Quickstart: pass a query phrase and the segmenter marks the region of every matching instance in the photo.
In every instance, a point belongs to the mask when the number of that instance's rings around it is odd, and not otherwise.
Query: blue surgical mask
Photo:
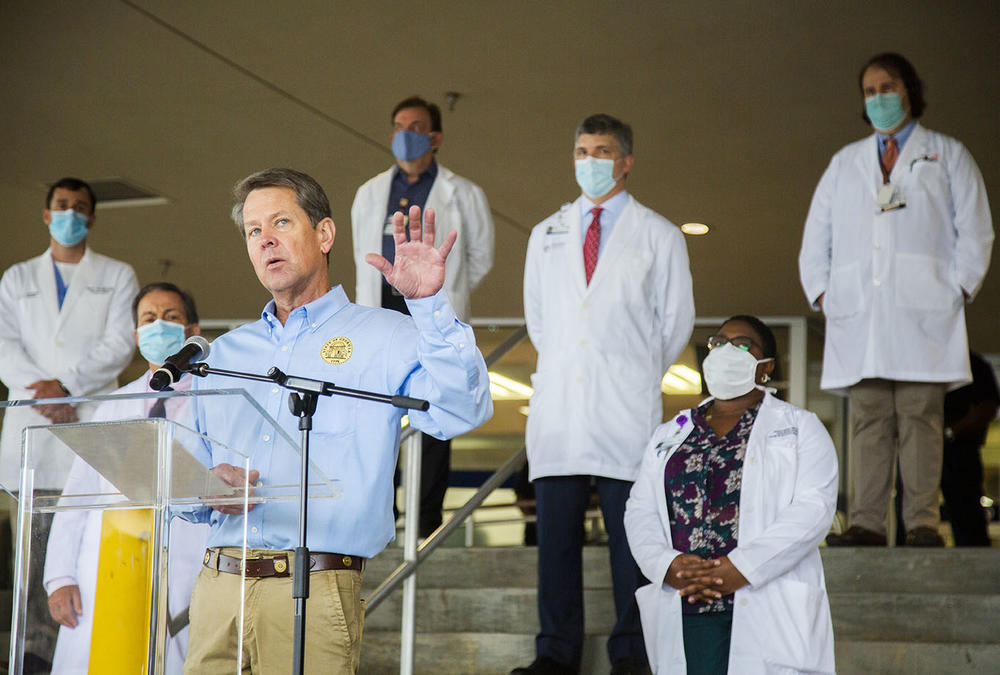
[[[49,230],[52,237],[63,246],[72,247],[79,243],[86,237],[88,230],[87,225],[88,217],[73,210],[50,211],[50,218]]]
[[[575,174],[577,183],[586,195],[593,198],[601,198],[614,188],[616,181],[613,176],[614,160],[610,159],[600,159],[592,157],[575,160]]]
[[[902,108],[901,95],[897,93],[879,93],[865,99],[865,110],[874,128],[879,131],[886,132],[893,129],[905,119],[906,113]]]
[[[392,149],[393,153],[399,160],[406,161],[412,161],[427,153],[431,148],[431,143],[429,134],[424,134],[404,129],[395,133],[392,140]]]
[[[151,323],[141,326],[137,329],[139,350],[141,354],[148,362],[158,365],[162,365],[168,357],[176,353],[183,347],[185,339],[185,326],[174,322],[158,319]]]

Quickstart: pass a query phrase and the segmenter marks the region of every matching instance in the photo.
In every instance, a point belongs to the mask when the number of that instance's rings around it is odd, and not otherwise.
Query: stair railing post
[[[402,442],[405,455],[405,488],[404,561],[415,563],[417,559],[417,554],[419,527],[421,459],[422,451],[422,434],[416,433],[410,435]],[[417,574],[413,573],[403,581],[403,599],[400,644],[400,675],[412,675],[414,664],[415,638],[415,614]]]

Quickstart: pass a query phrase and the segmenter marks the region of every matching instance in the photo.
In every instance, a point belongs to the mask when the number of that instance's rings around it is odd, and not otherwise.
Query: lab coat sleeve
[[[526,326],[531,340],[536,349],[541,349],[542,345],[543,322],[542,299],[542,249],[542,237],[537,229],[530,237],[527,250],[523,285],[524,311]]]
[[[817,299],[827,290],[830,275],[832,250],[832,202],[838,169],[839,156],[835,156],[824,173],[814,193],[807,216],[799,256],[799,264],[800,280],[808,302],[815,311],[820,309]]]
[[[355,263],[360,272],[361,265],[368,265],[364,260],[364,256],[369,251],[365,251],[362,243],[361,222],[363,216],[366,188],[367,183],[358,188],[352,204],[351,211],[352,244]]]
[[[89,511],[77,509],[55,512],[50,530],[46,551],[43,576],[43,583],[48,587],[49,582],[62,578],[78,579],[77,566]],[[96,472],[77,456],[73,462],[62,493],[69,495],[93,494],[99,491],[100,478]]]
[[[639,474],[631,489],[624,516],[624,524],[628,541],[633,557],[645,577],[654,583],[663,584],[670,565],[680,552],[672,548],[667,538],[663,523],[659,514],[659,493],[655,482],[663,480],[661,464],[657,459],[651,442],[644,453],[643,460]]]
[[[779,510],[775,519],[757,536],[748,541],[740,541],[735,549],[729,554],[729,558],[752,586],[762,586],[795,566],[809,553],[815,550],[830,528],[836,504],[837,490],[837,458],[832,441],[822,424],[814,414],[804,411],[800,413],[797,446],[797,473],[791,502]]]
[[[990,263],[992,245],[994,237],[990,208],[982,175],[972,156],[962,144],[956,142],[956,155],[949,172],[949,184],[954,212],[954,224],[957,235],[954,256],[954,271],[959,284],[971,301],[979,291]]]
[[[26,389],[27,385],[43,379],[51,379],[52,375],[46,373],[37,366],[24,350],[18,323],[18,299],[15,291],[16,283],[14,270],[8,270],[0,280],[0,380],[10,389]]]
[[[683,234],[676,227],[670,227],[669,232],[668,261],[657,261],[664,273],[664,286],[661,290],[660,304],[657,310],[660,321],[662,340],[662,360],[660,372],[662,375],[675,361],[689,341],[693,329],[695,314],[692,285],[688,256]]]
[[[92,393],[116,378],[132,358],[135,346],[131,304],[138,291],[136,276],[130,265],[120,265],[113,283],[114,292],[103,334],[88,352],[87,356],[71,366],[66,371],[54,374],[74,396],[84,396]]]
[[[494,258],[494,225],[489,205],[484,192],[479,186],[469,183],[469,188],[460,204],[464,223],[463,231],[466,242],[458,242],[466,256],[468,282],[470,291],[476,288],[492,267]]]
[[[428,400],[431,407],[426,411],[408,410],[409,421],[415,427],[436,438],[447,439],[474,429],[493,416],[493,408],[486,364],[476,344],[472,328],[458,320],[445,292],[442,288],[434,296],[406,301],[414,323],[407,320],[400,321],[390,346],[393,354],[411,354],[411,359],[396,360],[395,372],[389,372],[389,382],[403,381],[402,394]],[[403,376],[402,369],[409,372]]]

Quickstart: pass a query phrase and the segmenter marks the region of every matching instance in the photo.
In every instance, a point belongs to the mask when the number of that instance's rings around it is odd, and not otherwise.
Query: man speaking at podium
[[[409,209],[410,241],[405,235],[403,213],[394,215],[395,262],[373,253],[365,257],[404,298],[411,315],[351,304],[341,286],[331,287],[326,266],[336,234],[325,192],[311,176],[289,169],[270,169],[249,176],[235,185],[233,219],[243,236],[253,268],[272,298],[259,319],[215,340],[208,363],[214,368],[265,372],[273,365],[288,374],[330,381],[340,386],[429,399],[429,411],[408,411],[411,425],[437,438],[449,438],[477,427],[493,414],[486,367],[471,328],[458,320],[444,290],[445,262],[457,239],[454,232],[435,250],[433,210]],[[403,411],[385,404],[340,397],[319,399],[310,444],[311,461],[327,476],[341,480],[343,498],[310,500],[307,544],[311,555],[310,595],[307,604],[305,664],[307,672],[352,673],[358,670],[363,612],[360,594],[364,560],[379,553],[394,537],[392,480]],[[195,587],[191,610],[191,637],[185,672],[212,674],[232,669],[238,637],[240,565],[247,564],[243,637],[244,673],[289,672],[293,648],[292,551],[298,544],[298,506],[293,499],[257,504],[244,515],[234,506],[210,511],[211,531],[204,565]],[[299,464],[289,461],[272,432],[251,420],[199,414],[199,428],[209,437],[250,454],[250,482],[257,486],[298,484]],[[211,375],[194,383],[200,389],[243,387],[292,438],[299,438],[298,419],[287,410],[287,392],[271,383],[238,381]],[[232,485],[243,485],[243,469],[228,464],[217,449],[212,471]],[[247,562],[238,558],[246,526]]]

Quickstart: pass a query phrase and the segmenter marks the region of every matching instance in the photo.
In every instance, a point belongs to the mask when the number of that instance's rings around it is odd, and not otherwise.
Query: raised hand
[[[439,249],[434,249],[435,233],[434,223],[435,217],[434,209],[428,209],[421,221],[421,209],[417,206],[411,206],[408,217],[410,240],[407,241],[403,212],[397,211],[393,216],[393,232],[395,247],[394,263],[389,263],[382,255],[370,253],[365,256],[365,261],[381,272],[389,284],[408,299],[430,297],[443,287],[445,276],[445,262],[457,238],[457,232],[450,231]]]

